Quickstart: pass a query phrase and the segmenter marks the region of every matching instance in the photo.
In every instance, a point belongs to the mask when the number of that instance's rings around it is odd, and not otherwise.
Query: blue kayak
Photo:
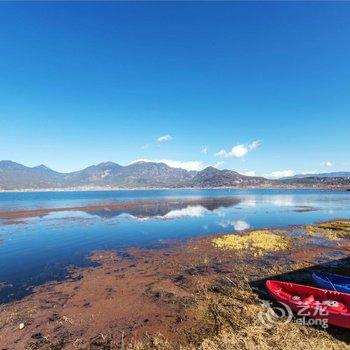
[[[350,277],[333,274],[320,272],[313,272],[312,276],[315,282],[322,288],[330,290],[335,290],[339,292],[345,293],[349,293],[350,295]]]

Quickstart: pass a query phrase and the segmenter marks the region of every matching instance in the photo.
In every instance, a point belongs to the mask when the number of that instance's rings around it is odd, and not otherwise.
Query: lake
[[[338,218],[350,218],[350,192],[311,190],[276,190],[270,189],[236,190],[230,189],[194,190],[137,190],[90,192],[46,192],[24,193],[0,193],[0,212],[24,211],[53,208],[40,216],[33,215],[14,219],[0,219],[0,302],[6,302],[23,296],[30,292],[32,287],[53,280],[59,280],[67,276],[67,269],[71,266],[82,267],[92,265],[88,257],[93,251],[113,249],[122,252],[128,247],[155,247],[168,244],[172,240],[182,240],[203,235],[216,234],[226,232],[237,232],[251,228],[266,228],[309,223]],[[88,210],[80,209],[90,206],[95,206]],[[122,208],[114,205],[123,204]]]

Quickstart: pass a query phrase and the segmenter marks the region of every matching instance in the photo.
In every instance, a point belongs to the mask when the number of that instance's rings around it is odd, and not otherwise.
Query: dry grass
[[[257,315],[264,310],[256,295],[251,289],[248,283],[243,281],[234,286],[222,279],[215,282],[215,289],[212,284],[204,295],[199,298],[198,302],[202,307],[203,317],[211,326],[205,336],[197,335],[197,339],[192,336],[193,342],[185,345],[173,344],[159,334],[154,337],[147,336],[145,340],[130,344],[127,350],[245,350],[300,350],[304,349],[317,350],[341,350],[350,349],[349,345],[319,328],[298,325],[296,322],[284,323],[283,319],[276,322],[272,328],[268,328],[261,323]]]
[[[330,337],[324,337],[314,331],[306,332],[302,329],[294,324],[286,325],[282,324],[270,331],[265,330],[260,327],[249,327],[237,333],[227,329],[221,332],[216,336],[211,339],[205,339],[198,349],[203,350],[248,350],[253,349],[266,350],[270,349],[283,350],[301,350],[308,349],[313,350],[348,349],[349,347],[342,342],[335,341]]]
[[[126,348],[126,350],[173,350],[174,348],[161,334],[157,334],[159,335],[151,336],[147,335],[143,341],[139,341],[131,342]]]
[[[19,326],[20,323],[24,322],[24,323],[29,319],[31,319],[36,312],[37,312],[38,308],[37,306],[30,306],[25,308],[20,308],[22,307],[15,308],[9,312],[4,312],[1,307],[0,310],[0,329],[5,326],[11,324],[15,324]]]

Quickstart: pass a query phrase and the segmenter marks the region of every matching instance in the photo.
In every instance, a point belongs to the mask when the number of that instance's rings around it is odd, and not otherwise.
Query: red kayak
[[[309,318],[326,320],[330,324],[346,328],[350,328],[350,294],[347,294],[335,291],[316,288],[292,283],[269,280],[265,283],[267,288],[272,297],[290,307],[291,310],[298,313],[299,316],[305,316]]]

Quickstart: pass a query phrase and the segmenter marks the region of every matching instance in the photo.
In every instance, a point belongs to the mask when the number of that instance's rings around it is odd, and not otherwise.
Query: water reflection
[[[128,214],[134,217],[141,218],[175,218],[187,216],[198,217],[220,208],[225,208],[235,206],[241,202],[241,198],[198,198],[200,199],[184,200],[173,200],[147,201],[141,202],[136,205],[131,204],[122,209],[109,208],[108,206],[95,211],[88,211],[89,214],[97,215],[102,218],[111,218],[119,216],[121,214]]]
[[[252,196],[244,197],[243,196],[241,205],[247,207],[254,207],[258,204],[265,204],[272,205],[280,207],[291,206],[295,206],[297,202],[299,205],[300,203],[300,198],[296,198],[295,196],[291,195],[275,195],[273,196],[258,196],[260,197]],[[309,203],[310,199],[305,198],[306,203]]]
[[[102,219],[125,218],[152,219],[150,218],[167,219],[173,219],[183,217],[199,217],[223,208],[233,207],[242,201],[238,198],[219,198],[180,199],[174,200],[155,200],[124,203],[114,203],[102,205],[97,205],[89,207],[61,208],[45,209],[46,213],[42,214],[39,210],[37,214],[31,211],[28,218],[25,212],[21,214],[21,219],[25,218],[27,222],[34,222],[40,220],[81,219],[102,218]],[[13,218],[11,222],[24,220]],[[6,223],[6,219],[1,219],[0,222]]]
[[[26,293],[28,286],[43,283],[50,280],[63,278],[66,274],[66,266],[88,266],[92,263],[85,258],[94,250],[123,249],[130,246],[143,247],[153,246],[170,240],[185,239],[204,235],[273,227],[283,227],[289,225],[304,224],[337,218],[349,218],[350,208],[350,193],[303,191],[286,191],[262,190],[240,191],[216,190],[179,192],[175,190],[160,196],[155,192],[128,192],[129,199],[116,200],[123,193],[63,194],[35,194],[37,200],[32,202],[33,194],[21,194],[19,198],[31,198],[21,204],[19,200],[10,202],[11,195],[5,194],[9,201],[0,204],[0,212],[30,210],[31,216],[3,217],[0,222],[0,281],[13,286],[0,289],[0,302]],[[48,205],[52,208],[35,212],[36,208],[46,209]],[[7,221],[13,224],[1,225]],[[49,196],[51,200],[49,204],[46,200]],[[148,198],[139,198],[147,194]]]
[[[251,227],[249,223],[247,221],[243,220],[223,220],[218,222],[218,225],[226,229],[227,228],[231,227],[236,231],[241,231],[249,229]]]

